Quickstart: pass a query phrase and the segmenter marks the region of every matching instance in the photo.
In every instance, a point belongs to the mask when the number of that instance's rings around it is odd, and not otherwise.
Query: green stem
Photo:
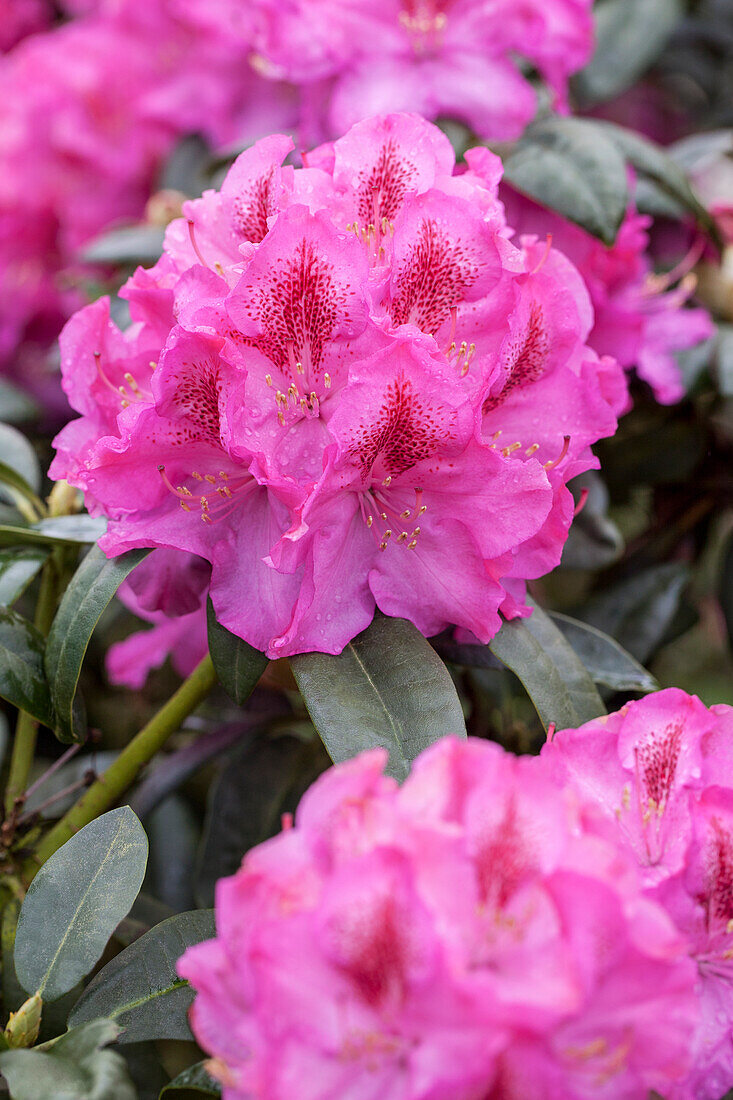
[[[38,721],[22,710],[18,715],[5,797],[5,815],[10,817],[15,807],[16,801],[25,791],[33,762],[38,731]],[[34,624],[44,637],[48,634],[55,614],[58,596],[59,564],[54,552],[43,567],[39,592],[34,619]]]
[[[76,832],[115,804],[122,793],[131,786],[140,770],[161,748],[169,737],[180,728],[185,718],[207,697],[217,679],[211,658],[208,654],[162,708],[133,739],[110,766],[92,785],[79,800],[41,840],[32,862],[41,865]]]

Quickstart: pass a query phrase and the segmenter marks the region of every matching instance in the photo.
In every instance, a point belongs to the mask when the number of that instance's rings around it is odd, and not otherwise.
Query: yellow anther
[[[390,475],[385,478],[382,483],[383,487],[387,487],[391,484],[392,480],[392,476]]]
[[[198,481],[202,481],[203,479],[202,475],[196,471],[191,471],[191,475],[194,479]]]
[[[270,375],[269,373],[265,375],[265,380],[268,387],[272,386],[273,382],[271,374]]]
[[[414,539],[407,544],[407,549],[410,550],[414,549],[417,545],[417,541],[418,540]]]
[[[214,475],[208,474],[210,475],[205,475],[205,480],[211,484],[215,484],[217,479]]]
[[[326,389],[330,389],[332,382],[330,374],[326,372],[324,375],[324,384]]]
[[[539,444],[535,443],[526,449],[525,454],[529,456],[533,455],[539,448]]]

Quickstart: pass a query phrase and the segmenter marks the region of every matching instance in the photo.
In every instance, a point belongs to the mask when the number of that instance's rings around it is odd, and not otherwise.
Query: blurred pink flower
[[[595,319],[587,341],[599,354],[612,356],[626,369],[634,368],[639,376],[650,385],[659,403],[672,404],[684,396],[681,373],[673,353],[695,346],[710,337],[715,329],[706,310],[684,308],[694,290],[694,280],[673,272],[670,276],[654,275],[648,250],[650,218],[638,214],[631,205],[613,246],[609,247],[557,214],[543,208],[507,186],[501,192],[509,222],[518,234],[533,234],[542,239],[550,236],[554,246],[576,265],[590,293]]]
[[[207,622],[205,603],[210,577],[210,566],[203,560],[176,550],[158,549],[148,556],[130,575],[118,591],[117,596],[132,613],[152,625],[150,629],[134,633],[109,648],[106,657],[106,668],[111,683],[137,690],[143,686],[150,671],[161,666],[169,655],[179,676],[187,677],[208,652]]]
[[[693,1068],[665,1095],[672,1100],[717,1100],[733,1086],[733,769],[733,708],[721,706],[708,709],[696,698],[676,689],[668,689],[625,706],[620,711],[574,730],[559,731],[541,754],[556,781],[577,790],[603,813],[611,833],[636,860],[647,887],[646,896],[663,906],[674,922],[698,968],[697,992],[701,1015],[692,1046]]]
[[[564,108],[568,77],[587,61],[592,51],[591,0],[525,0],[520,5],[506,0],[391,0],[377,5],[358,0],[256,0],[252,6],[257,17],[254,35],[257,66],[263,73],[299,84],[303,103],[303,120],[308,137],[337,135],[361,119],[388,110],[415,111],[430,119],[445,116],[462,120],[482,138],[501,140],[517,137],[536,111],[536,93],[515,62],[518,55],[532,62],[555,93],[557,106]]]
[[[66,392],[83,417],[60,433],[51,476],[71,479],[112,521],[102,546],[111,554],[140,545],[172,547],[205,557],[212,565],[212,599],[221,623],[273,657],[311,650],[337,652],[372,620],[375,604],[388,614],[408,617],[427,635],[456,624],[486,642],[500,626],[499,612],[522,614],[522,583],[558,563],[574,507],[566,480],[596,463],[589,446],[615,429],[617,408],[624,399],[623,375],[613,362],[601,362],[584,343],[592,321],[587,293],[572,266],[547,247],[517,248],[509,241],[496,191],[501,163],[484,149],[469,155],[469,173],[453,177],[454,155],[446,137],[418,116],[393,115],[360,123],[342,140],[313,152],[302,170],[282,165],[292,145],[283,135],[262,140],[238,159],[221,188],[185,205],[183,218],[168,227],[164,256],[150,272],[138,271],[125,290],[134,324],[125,336],[109,325],[107,306],[99,302],[69,321],[62,340]]]
[[[247,854],[240,871],[217,886],[217,939],[187,950],[178,969],[198,990],[192,1011],[192,1027],[224,1086],[224,1100],[281,1100],[294,1094],[312,1100],[338,1096],[348,1100],[474,1100],[478,1097],[554,1098],[645,1097],[650,1088],[665,1089],[687,1066],[687,1049],[694,1021],[693,968],[682,955],[679,938],[661,908],[641,897],[635,875],[612,844],[584,828],[577,804],[548,779],[536,760],[512,758],[487,742],[446,740],[423,753],[402,789],[380,775],[386,756],[380,749],[332,769],[304,796],[293,828]]]
[[[53,4],[47,0],[3,0],[0,4],[0,53],[6,52],[27,36],[46,28],[53,18]]]
[[[80,249],[105,228],[142,218],[162,164],[181,136],[200,132],[215,148],[251,141],[273,128],[292,125],[294,105],[290,91],[257,76],[247,62],[249,46],[240,0],[219,4],[154,0],[150,3],[99,3],[89,14],[22,42],[0,60],[0,94],[4,104],[0,151],[0,371],[12,375],[19,348],[33,347],[45,353],[69,314],[83,302],[85,281],[99,277],[99,270],[80,263]],[[22,371],[15,370],[16,381],[23,382]]]

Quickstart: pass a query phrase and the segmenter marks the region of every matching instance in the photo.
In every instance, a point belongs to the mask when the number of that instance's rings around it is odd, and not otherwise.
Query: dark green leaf
[[[7,380],[0,378],[0,421],[13,424],[30,422],[36,419],[40,411],[37,403],[22,390]]]
[[[136,1100],[135,1090],[129,1078],[123,1058],[117,1052],[98,1049],[114,1040],[118,1029],[108,1021],[99,1019],[66,1034],[41,1049],[9,1051],[0,1055],[0,1070],[8,1083],[13,1100]]]
[[[199,817],[181,796],[174,794],[166,799],[149,814],[144,822],[150,844],[150,856],[144,889],[178,912],[191,909],[194,904],[194,870],[196,862],[196,854],[201,833]]]
[[[689,568],[682,563],[668,562],[645,570],[603,591],[575,614],[584,621],[610,635],[638,661],[645,662],[650,659],[664,639],[678,611],[682,594],[689,580]]]
[[[684,11],[682,0],[599,0],[594,9],[596,28],[596,48],[592,61],[574,78],[574,88],[585,107],[613,98],[630,87],[662,52]]]
[[[143,881],[148,851],[147,839],[139,821],[127,806],[110,811],[86,826],[58,850],[40,869],[30,885],[22,906],[15,942],[15,964],[19,981],[29,993],[39,991],[45,1001],[53,1001],[68,991],[91,970],[100,957],[116,926],[129,911]]]
[[[112,230],[95,239],[84,248],[82,255],[83,260],[93,263],[118,264],[154,264],[159,258],[163,250],[164,230],[158,226],[138,225]]]
[[[553,723],[559,728],[576,727],[606,712],[603,703],[587,670],[561,632],[545,612],[530,600],[533,611],[529,619],[517,619],[505,623],[489,645],[491,650],[522,682],[545,728]]]
[[[164,921],[130,945],[103,968],[90,984],[70,1016],[70,1023],[74,1026],[100,1016],[108,1016],[124,1029],[119,1042],[135,1042],[156,1039],[192,1039],[186,1015],[194,997],[188,983],[176,975],[176,963],[186,948],[215,935],[214,913],[210,910],[200,910],[176,915]]]
[[[186,136],[177,143],[164,165],[159,183],[161,189],[175,190],[190,197],[199,196],[211,183],[208,173],[211,163],[211,151],[207,143],[200,135],[194,134]]]
[[[44,669],[44,639],[38,630],[24,618],[10,609],[2,607],[0,611],[0,696],[26,712],[46,726],[53,727],[52,704]]]
[[[48,549],[41,547],[19,547],[11,549],[0,550],[0,606],[11,606],[22,594],[30,583],[40,570],[48,556]]]
[[[122,582],[139,562],[150,552],[146,549],[132,550],[118,558],[108,559],[98,547],[93,547],[81,563],[65,593],[49,633],[46,651],[46,672],[52,695],[55,710],[57,735],[64,741],[79,739],[83,734],[75,720],[74,703],[77,685],[84,657],[94,628]]]
[[[42,476],[39,463],[34,448],[22,433],[5,423],[0,423],[0,480],[3,480],[3,469],[17,475],[23,488],[35,495],[40,489]]]
[[[579,225],[609,245],[613,243],[626,211],[628,200],[628,185],[624,158],[615,142],[593,121],[585,119],[553,117],[533,123],[505,159],[505,179],[520,191]]]
[[[562,555],[562,566],[566,568],[599,570],[616,561],[623,554],[624,540],[617,526],[608,516],[609,494],[604,482],[596,471],[591,470],[575,479],[571,486],[574,495],[578,501],[583,488],[588,491],[586,502],[581,512],[573,521]]]
[[[720,580],[719,597],[725,621],[730,645],[733,649],[733,536],[730,536],[723,557]]]
[[[194,1097],[199,1096],[220,1097],[222,1093],[221,1087],[207,1072],[203,1061],[186,1069],[161,1090],[159,1100],[189,1100],[182,1094],[189,1093]]]
[[[197,874],[197,901],[203,905],[213,905],[215,884],[218,879],[237,870],[245,853],[255,845],[279,832],[282,813],[294,811],[301,796],[320,770],[321,761],[314,758],[313,746],[291,736],[268,737],[261,735],[242,746],[227,759],[210,791],[205,832]]]
[[[32,525],[24,526],[3,523],[0,527],[0,546],[29,545],[45,546],[52,548],[57,545],[83,546],[96,542],[106,532],[106,520],[101,517],[94,517],[84,514],[49,518]]]
[[[584,665],[596,684],[603,685],[617,691],[649,692],[658,690],[659,686],[652,675],[611,637],[596,628],[565,615],[557,613],[550,613],[550,618],[561,631]]]
[[[660,199],[676,204],[683,212],[688,211],[721,247],[722,243],[719,231],[712,217],[695,195],[684,172],[666,152],[652,141],[633,131],[609,122],[599,120],[595,124],[603,135],[615,144],[620,153],[633,168],[639,178],[646,181],[646,195],[652,187],[659,193]],[[674,211],[674,205],[668,212]],[[658,212],[651,209],[650,213]]]
[[[399,779],[405,778],[415,757],[430,744],[449,734],[465,736],[465,723],[457,693],[447,669],[421,633],[408,621],[377,614],[371,625],[348,644],[339,656],[311,652],[291,658],[292,669],[312,720],[333,762],[346,760],[366,749],[382,746],[389,750],[388,772]]]
[[[221,684],[234,701],[240,705],[244,704],[249,697],[269,662],[267,657],[244,641],[230,632],[217,621],[210,598],[207,603],[208,640],[211,657]]]

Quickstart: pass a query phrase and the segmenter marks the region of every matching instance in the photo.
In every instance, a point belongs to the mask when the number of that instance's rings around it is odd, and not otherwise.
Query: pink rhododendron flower
[[[179,551],[160,549],[155,551],[132,572],[116,594],[123,604],[138,617],[152,624],[150,629],[134,633],[109,648],[106,657],[107,674],[112,683],[138,689],[142,687],[150,671],[161,666],[169,655],[176,672],[183,677],[188,676],[208,651],[207,621],[205,604],[210,578],[210,568],[205,561]]]
[[[134,324],[124,335],[111,326],[103,301],[70,320],[61,341],[66,393],[82,417],[60,433],[52,473],[84,488],[90,506],[112,520],[102,546],[112,555],[135,545],[177,548],[204,558],[212,564],[211,596],[220,622],[272,657],[313,650],[336,653],[372,620],[375,608],[410,619],[428,636],[452,624],[487,642],[500,626],[499,613],[524,614],[523,584],[557,564],[573,513],[567,479],[596,464],[590,444],[615,430],[617,409],[625,400],[622,371],[611,360],[601,361],[585,343],[593,319],[585,287],[570,263],[546,245],[511,243],[496,193],[501,163],[484,149],[468,154],[469,171],[455,177],[453,149],[439,130],[414,115],[392,115],[358,124],[344,139],[307,155],[307,167],[297,170],[282,164],[293,144],[282,135],[265,139],[240,156],[220,189],[184,205],[184,216],[167,230],[164,256],[151,271],[138,271],[125,289]]]
[[[639,215],[631,205],[613,246],[609,247],[557,214],[544,209],[509,187],[503,187],[502,194],[509,221],[519,233],[533,233],[543,238],[549,233],[554,243],[578,268],[590,293],[595,316],[588,342],[599,354],[612,356],[626,369],[634,368],[639,376],[651,386],[658,401],[664,404],[674,403],[684,396],[681,374],[673,353],[694,346],[709,338],[714,330],[709,314],[705,310],[684,308],[694,288],[693,277],[677,279],[676,273],[666,276],[655,276],[648,253],[650,217]]]
[[[180,137],[199,132],[215,147],[251,141],[274,128],[292,125],[294,106],[291,91],[259,77],[247,63],[250,48],[241,0],[215,5],[187,0],[175,4],[154,0],[150,3],[95,4],[89,15],[22,42],[0,60],[0,94],[4,102],[0,153],[0,371],[11,374],[20,347],[27,363],[26,347],[45,353],[67,317],[84,299],[79,285],[95,271],[79,262],[79,250],[93,237],[112,224],[142,218],[162,164]],[[23,384],[27,370],[17,367],[14,377]]]
[[[482,137],[497,140],[517,137],[536,111],[536,92],[520,72],[515,60],[517,54],[532,62],[554,91],[558,105],[564,106],[568,77],[589,59],[592,49],[591,0],[528,0],[520,5],[506,0],[391,0],[377,5],[361,0],[256,0],[252,6],[258,17],[253,34],[258,66],[264,74],[286,79],[300,85],[305,129],[328,137],[341,132],[365,117],[391,109],[417,112],[432,120],[442,115],[462,120]]]
[[[46,0],[2,0],[0,7],[0,53],[8,51],[24,38],[45,28],[51,20],[53,15],[53,6]]]
[[[572,796],[553,785],[535,759],[516,759],[489,743],[447,739],[422,754],[402,790],[381,774],[387,755],[380,749],[329,770],[303,798],[294,827],[248,853],[238,874],[217,884],[217,939],[188,949],[178,967],[198,992],[192,1011],[193,1033],[215,1060],[208,1065],[223,1083],[225,1100],[282,1100],[295,1092],[308,1100],[393,1098],[399,1100],[475,1100],[480,1097],[547,1098],[646,1097],[650,1088],[666,1089],[685,1069],[695,1013],[692,964],[683,956],[681,941],[661,907],[642,897],[634,871],[612,844],[584,825],[581,809]]]
[[[665,907],[687,945],[688,952],[697,965],[700,1018],[692,1046],[693,1068],[668,1092],[662,1093],[671,1100],[718,1100],[733,1084],[733,707],[719,706],[708,709],[699,700],[677,689],[669,689],[628,704],[621,711],[586,724],[578,730],[563,730],[543,750],[542,757],[558,782],[571,785],[603,812],[613,835],[635,857],[647,887],[646,895]]]

